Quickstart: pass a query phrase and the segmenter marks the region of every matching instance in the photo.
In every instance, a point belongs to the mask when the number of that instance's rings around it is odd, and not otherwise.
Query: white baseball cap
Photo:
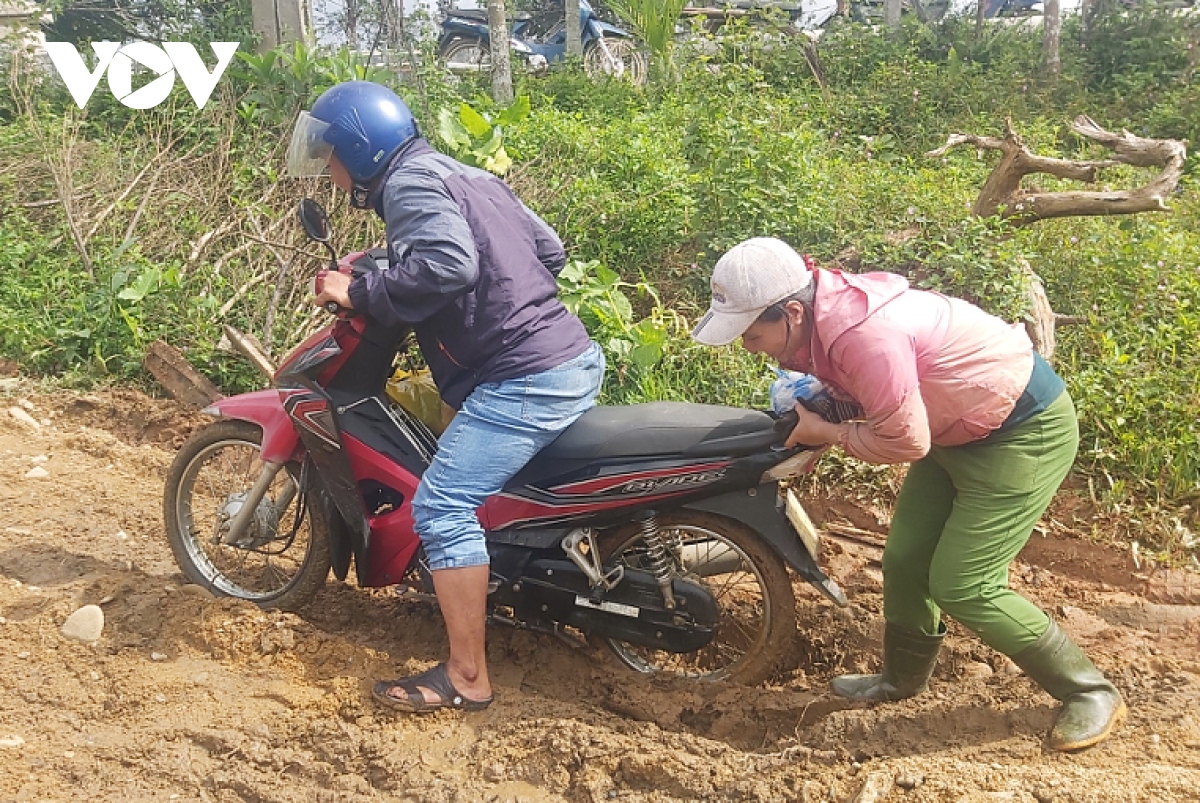
[[[711,280],[712,301],[710,309],[698,322],[690,335],[700,344],[715,346],[726,345],[740,336],[770,306],[791,296],[808,287],[812,280],[812,264],[779,238],[759,237],[746,240],[727,251],[716,264]]]

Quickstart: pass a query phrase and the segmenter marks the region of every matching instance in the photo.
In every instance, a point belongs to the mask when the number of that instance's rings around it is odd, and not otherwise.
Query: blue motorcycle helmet
[[[390,89],[374,82],[348,81],[334,86],[322,93],[309,111],[301,111],[295,125],[287,156],[287,174],[296,177],[321,175],[327,172],[329,156],[335,156],[348,173],[353,185],[350,197],[352,207],[365,208],[372,184],[385,170],[393,155],[407,143],[419,135],[415,119],[406,103]]]

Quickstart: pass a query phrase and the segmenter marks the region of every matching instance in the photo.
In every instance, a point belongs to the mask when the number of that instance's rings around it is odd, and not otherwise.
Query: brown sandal
[[[481,700],[468,699],[455,689],[448,675],[445,663],[439,663],[435,667],[414,676],[388,681],[379,681],[374,685],[373,696],[378,702],[392,709],[408,713],[425,714],[445,708],[469,711],[480,711],[485,709],[494,701],[494,696]],[[438,696],[438,701],[427,702],[420,688],[428,689]],[[406,694],[404,698],[391,695],[391,690],[398,688]]]

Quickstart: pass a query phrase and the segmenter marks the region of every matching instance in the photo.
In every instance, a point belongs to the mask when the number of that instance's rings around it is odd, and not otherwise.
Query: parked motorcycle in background
[[[580,0],[580,26],[585,70],[590,77],[605,75],[627,80],[636,85],[644,84],[648,71],[648,61],[630,32],[599,19],[587,0]],[[441,61],[449,71],[460,74],[491,71],[490,38],[486,9],[451,9],[443,21],[438,51]],[[536,74],[544,72],[552,62],[563,60],[566,56],[566,27],[560,11],[555,20],[546,19],[548,15],[521,15],[514,18],[511,29],[511,46],[515,57],[521,59],[528,70]]]

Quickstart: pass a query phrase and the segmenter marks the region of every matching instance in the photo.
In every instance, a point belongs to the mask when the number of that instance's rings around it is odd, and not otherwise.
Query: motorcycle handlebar
[[[774,430],[781,441],[785,440],[799,422],[799,416],[794,410],[791,410],[779,416],[774,425]]]

